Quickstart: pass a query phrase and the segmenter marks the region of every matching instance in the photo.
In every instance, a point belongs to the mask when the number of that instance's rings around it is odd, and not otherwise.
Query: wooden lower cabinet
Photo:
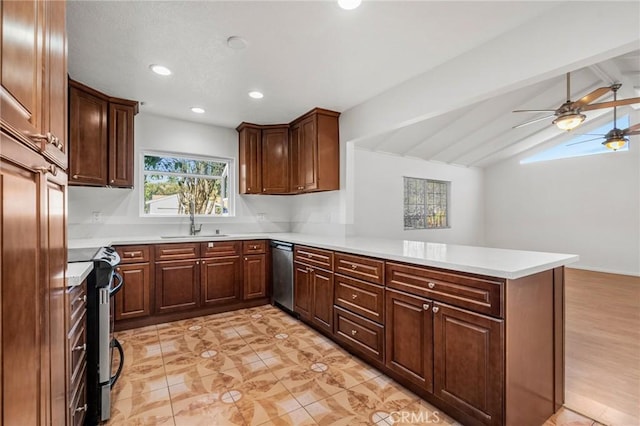
[[[311,322],[319,328],[331,333],[333,332],[333,304],[334,282],[334,277],[333,273],[319,269],[311,268],[310,282],[312,298],[311,309]]]
[[[266,278],[267,265],[266,264],[266,254],[257,254],[253,255],[244,255],[244,269],[243,292],[243,299],[246,300],[266,297],[267,293]]]
[[[67,425],[83,425],[86,413],[86,365],[86,310],[87,284],[86,279],[82,284],[68,289],[66,293],[67,298],[66,333],[67,344],[64,346],[67,353],[67,362],[66,366],[67,376],[66,382],[68,406],[68,418]]]
[[[193,309],[200,306],[200,260],[182,260],[180,261],[156,262],[155,269],[156,299],[156,313],[161,313],[183,311]]]
[[[149,262],[139,264],[124,264],[119,266],[116,270],[123,278],[124,284],[122,288],[115,296],[115,320],[120,320],[147,316],[151,314],[151,270]]]
[[[502,424],[504,358],[503,353],[503,321],[436,302],[433,309],[434,390],[435,395],[452,406],[488,425],[497,425]]]
[[[238,254],[234,256],[219,257],[203,259],[201,267],[201,284],[202,306],[213,306],[240,301],[242,297],[241,292],[242,272],[243,274],[241,258]]]
[[[431,392],[433,388],[433,314],[431,309],[433,302],[427,299],[387,289],[385,295],[386,304],[385,308],[386,348],[386,366],[407,380]]]
[[[303,264],[294,261],[294,311],[303,319],[311,320],[312,289],[310,279],[310,268]]]

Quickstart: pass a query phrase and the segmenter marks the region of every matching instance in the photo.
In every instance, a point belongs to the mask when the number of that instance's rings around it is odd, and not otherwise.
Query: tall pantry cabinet
[[[10,425],[67,424],[65,297],[67,188],[67,46],[65,28],[65,1],[23,1],[0,2],[0,69],[0,240],[0,404],[0,424]]]

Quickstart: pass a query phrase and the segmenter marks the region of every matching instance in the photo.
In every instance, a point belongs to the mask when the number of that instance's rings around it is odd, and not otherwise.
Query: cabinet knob
[[[87,301],[87,297],[88,296],[84,295],[82,296],[78,299],[78,300],[84,303]]]
[[[436,284],[432,282],[428,282],[428,286],[431,290],[432,289],[434,288]]]
[[[248,186],[247,191],[251,191],[251,188],[249,187]]]
[[[88,407],[87,404],[82,405],[84,406],[78,407],[75,409],[75,412],[79,412],[86,411]]]
[[[423,304],[423,310],[429,310],[430,306],[429,304]],[[434,312],[435,310],[437,308],[434,308]]]
[[[73,348],[72,350],[75,351],[85,351],[86,349],[86,342],[85,344],[79,345]]]
[[[72,176],[73,179],[77,179],[80,177],[76,174]]]
[[[354,337],[357,333],[357,330],[351,330],[351,333]]]
[[[356,294],[352,294],[352,296],[351,296],[353,300],[357,299],[358,295]]]
[[[433,307],[433,312],[436,313],[439,311],[439,307]]]
[[[110,183],[114,183],[115,181],[116,180],[112,179],[111,178]]]
[[[357,265],[353,264],[352,263],[351,267],[353,270],[357,269]]]
[[[201,263],[198,261],[196,261],[196,264],[198,265]]]
[[[57,174],[57,169],[55,165],[52,164],[48,166],[44,166],[36,167],[35,169],[44,174],[49,173],[54,176],[58,175]]]
[[[246,261],[248,261],[248,258],[246,257],[243,259]]]
[[[121,272],[121,268],[119,267],[117,268],[116,269],[117,272]]]

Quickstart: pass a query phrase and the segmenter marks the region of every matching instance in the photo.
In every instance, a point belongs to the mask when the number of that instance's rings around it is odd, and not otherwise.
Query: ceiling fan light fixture
[[[619,136],[621,137],[617,137],[609,138],[602,143],[605,147],[614,151],[616,151],[624,147],[628,141],[625,137]]]
[[[569,131],[574,129],[582,123],[586,118],[585,114],[575,113],[567,113],[569,114],[564,114],[555,119],[553,122],[558,128],[562,130]]]
[[[360,6],[361,2],[361,0],[338,0],[338,4],[342,9],[347,10],[351,10],[355,9]]]

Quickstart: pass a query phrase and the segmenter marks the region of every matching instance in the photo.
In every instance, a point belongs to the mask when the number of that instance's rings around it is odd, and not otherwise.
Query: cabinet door
[[[49,327],[45,335],[49,341],[49,345],[45,345],[49,352],[48,372],[50,370],[50,406],[51,424],[65,424],[67,412],[66,393],[67,372],[66,367],[66,344],[67,338],[66,307],[67,303],[65,299],[66,287],[65,279],[66,263],[66,175],[59,173],[55,176],[47,172],[46,177],[44,198],[45,242],[46,251],[43,257],[47,266],[45,274],[45,284],[48,308],[48,316],[45,320]]]
[[[77,184],[103,186],[107,185],[107,137],[108,131],[107,124],[108,102],[71,85],[70,89],[69,114],[69,148],[70,152],[69,163],[69,184]]]
[[[316,116],[311,116],[300,123],[300,137],[298,158],[299,164],[299,180],[301,181],[305,191],[310,190],[314,190],[318,188],[318,181],[317,177],[318,169],[318,153],[316,120]]]
[[[212,306],[236,302],[241,300],[242,270],[241,258],[238,254],[237,256],[220,257],[203,259],[201,270],[202,300],[203,306]]]
[[[312,323],[330,333],[333,333],[333,305],[334,283],[334,277],[333,273],[313,268],[312,267],[310,279],[312,290]]]
[[[43,45],[42,40],[44,35],[42,22],[45,2],[33,0],[23,1],[3,1],[0,9],[2,21],[1,26],[1,46],[0,53],[1,73],[0,110],[3,124],[8,124],[18,133],[26,135],[34,135],[42,133],[42,118],[43,92],[42,75]]]
[[[262,172],[262,193],[271,194],[281,194],[289,192],[289,160],[288,137],[288,125],[287,127],[262,129],[262,162],[261,166]]]
[[[140,264],[126,264],[119,266],[116,270],[123,278],[124,285],[120,291],[115,295],[115,320],[121,320],[147,316],[151,314],[151,280],[150,275],[151,271],[149,262]]]
[[[386,361],[386,366],[406,379],[430,391],[433,391],[433,327],[432,304],[430,300],[387,289],[385,293]]]
[[[157,262],[155,269],[156,299],[156,312],[160,313],[189,310],[199,307],[200,293],[200,280],[199,267],[200,261],[196,260],[185,260],[183,261]]]
[[[296,123],[291,126],[289,132],[290,160],[290,190],[293,192],[300,192],[304,190],[304,183],[300,174],[301,169],[300,158],[302,149],[301,142],[300,123]]]
[[[246,127],[239,130],[239,171],[240,193],[245,194],[253,194],[260,193],[262,189],[261,172],[261,129],[250,127]]]
[[[257,255],[244,255],[244,300],[266,297],[267,293],[266,288],[266,255],[262,254]]]
[[[67,73],[67,51],[66,26],[66,3],[62,1],[47,1],[46,6],[45,68],[47,71],[44,75],[44,87],[43,128],[45,132],[50,132],[54,138],[48,142],[42,142],[45,155],[65,170],[67,166],[67,117],[68,93],[67,84],[68,80]]]
[[[294,311],[299,314],[301,318],[309,320],[311,319],[311,314],[312,292],[310,278],[310,268],[298,262],[294,262]]]
[[[108,184],[112,186],[123,187],[133,187],[134,177],[134,114],[135,110],[134,106],[115,103],[110,103],[108,119],[109,121],[108,164]]]
[[[0,424],[9,425],[33,425],[50,423],[40,416],[40,391],[41,351],[47,342],[41,342],[41,324],[46,320],[44,316],[48,311],[44,303],[42,277],[46,270],[40,241],[43,223],[41,217],[43,182],[41,174],[34,169],[26,168],[22,164],[39,165],[43,163],[42,157],[0,132],[0,238],[2,242],[0,249],[0,323],[1,334],[0,355],[0,396],[2,405]]]
[[[503,371],[504,366],[503,349],[503,321],[442,304],[436,303],[434,309],[434,394],[452,406],[480,420],[483,424],[494,425],[502,424]]]

